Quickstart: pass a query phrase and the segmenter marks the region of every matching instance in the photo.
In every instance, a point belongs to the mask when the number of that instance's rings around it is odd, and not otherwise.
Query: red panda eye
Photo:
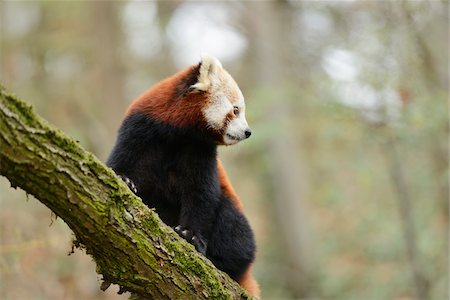
[[[239,114],[239,108],[235,106],[234,105],[233,110],[234,115],[238,116]]]

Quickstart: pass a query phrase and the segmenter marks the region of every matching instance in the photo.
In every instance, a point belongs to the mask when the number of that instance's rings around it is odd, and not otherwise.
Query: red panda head
[[[237,84],[216,58],[209,55],[204,54],[200,63],[190,67],[160,82],[137,99],[133,103],[128,110],[127,115],[137,111],[143,112],[158,120],[176,127],[184,128],[189,127],[198,128],[206,132],[218,144],[231,145],[249,137],[251,133],[245,118],[245,105],[244,98]]]

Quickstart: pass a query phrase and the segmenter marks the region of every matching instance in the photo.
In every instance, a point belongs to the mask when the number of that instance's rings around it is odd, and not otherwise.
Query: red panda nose
[[[252,130],[248,129],[245,131],[245,137],[248,138],[250,137],[252,132],[250,131]]]

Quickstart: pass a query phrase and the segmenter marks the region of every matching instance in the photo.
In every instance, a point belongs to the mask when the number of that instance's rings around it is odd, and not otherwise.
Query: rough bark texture
[[[90,153],[81,148],[79,144],[35,114],[30,106],[26,104],[0,86],[0,174],[8,178],[13,187],[19,187],[33,195],[67,223],[76,235],[77,240],[96,261],[98,273],[104,275],[105,281],[101,288],[107,287],[109,282],[120,285],[122,291],[129,291],[140,298],[153,299],[251,299],[242,289],[224,273],[219,271],[205,258],[199,255],[191,245],[179,238],[173,230],[161,222],[158,216],[143,204],[141,200],[132,194],[123,182],[108,168]]]

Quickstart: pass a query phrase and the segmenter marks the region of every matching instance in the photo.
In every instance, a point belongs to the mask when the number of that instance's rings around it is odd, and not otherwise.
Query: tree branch
[[[251,297],[224,273],[216,269],[211,262],[196,252],[193,246],[183,240],[159,219],[157,215],[137,198],[116,175],[93,155],[85,150],[76,142],[35,114],[30,106],[26,104],[0,86],[0,174],[8,178],[12,187],[19,187],[31,194],[48,207],[72,229],[77,239],[97,263],[97,272],[105,277],[102,289],[113,283],[120,285],[122,291],[129,291],[140,298],[161,299],[250,299]]]

